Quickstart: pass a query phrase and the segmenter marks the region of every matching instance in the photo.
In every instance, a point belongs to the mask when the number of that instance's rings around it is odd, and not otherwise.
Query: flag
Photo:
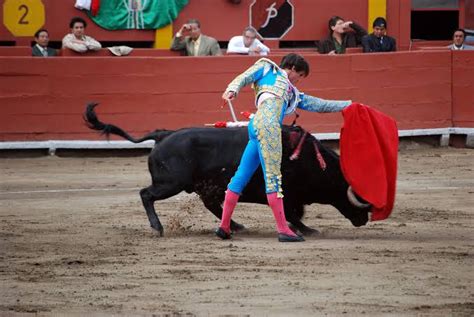
[[[92,0],[91,9],[89,16],[93,21],[101,27],[108,30],[141,29],[158,29],[171,23],[178,15],[184,7],[190,0],[98,0]]]

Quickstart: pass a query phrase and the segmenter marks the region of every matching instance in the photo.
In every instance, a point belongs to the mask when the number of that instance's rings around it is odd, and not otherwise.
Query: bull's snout
[[[353,226],[358,227],[363,226],[367,224],[369,220],[369,215],[368,210],[369,212],[370,208],[365,208],[365,210],[360,210],[357,214],[357,216],[350,219]]]
[[[358,227],[364,226],[366,225],[368,221],[368,216],[366,220],[361,219],[353,220],[351,221],[353,225],[353,226]]]

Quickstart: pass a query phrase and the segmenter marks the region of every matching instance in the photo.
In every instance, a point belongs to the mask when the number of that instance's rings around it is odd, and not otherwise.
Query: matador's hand
[[[223,93],[222,98],[227,101],[232,100],[235,98],[235,92],[231,91],[227,91]]]

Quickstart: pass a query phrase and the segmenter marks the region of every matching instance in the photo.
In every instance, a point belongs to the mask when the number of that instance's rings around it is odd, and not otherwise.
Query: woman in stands
[[[281,183],[281,164],[282,152],[281,127],[284,116],[293,113],[296,108],[317,112],[335,112],[340,111],[352,103],[349,101],[339,101],[325,100],[300,93],[294,84],[309,74],[309,65],[303,57],[297,54],[291,53],[284,57],[279,66],[271,60],[263,58],[237,77],[229,84],[222,97],[225,101],[234,99],[242,88],[247,85],[252,84],[255,91],[257,111],[248,124],[249,141],[242,156],[240,164],[226,191],[222,218],[220,226],[216,231],[216,235],[223,239],[231,239],[230,222],[233,211],[243,190],[260,164],[263,170],[268,203],[272,210],[276,221],[279,242],[297,242],[305,240],[297,235],[288,227],[284,213]]]

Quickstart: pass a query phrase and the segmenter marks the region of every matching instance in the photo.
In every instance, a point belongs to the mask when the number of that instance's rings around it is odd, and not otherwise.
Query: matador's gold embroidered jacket
[[[281,98],[285,101],[285,115],[293,113],[296,108],[314,112],[339,112],[353,102],[349,100],[343,101],[327,100],[307,95],[298,91],[289,81],[286,72],[280,68],[272,61],[266,58],[262,58],[244,72],[235,78],[228,86],[226,91],[233,91],[236,95],[246,85],[252,84],[254,90],[256,95],[256,101],[261,93],[267,92],[275,95]]]

